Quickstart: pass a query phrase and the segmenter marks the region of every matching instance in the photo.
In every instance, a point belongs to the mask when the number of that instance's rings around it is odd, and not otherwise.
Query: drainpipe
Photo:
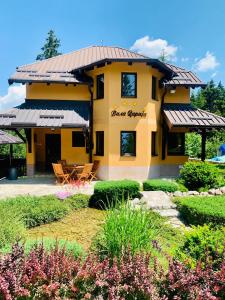
[[[90,113],[89,130],[89,162],[92,163],[93,159],[93,96],[92,83],[90,83],[88,84],[88,88],[90,95]]]
[[[167,131],[164,123],[163,116],[163,106],[165,101],[165,97],[167,93],[168,90],[166,86],[165,88],[162,96],[161,103],[161,121],[162,137],[162,152],[161,156],[162,160],[165,160],[166,156],[166,152],[167,138]]]

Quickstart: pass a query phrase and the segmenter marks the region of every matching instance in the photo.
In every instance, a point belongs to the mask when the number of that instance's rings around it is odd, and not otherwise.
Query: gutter
[[[93,159],[93,92],[92,88],[93,86],[92,82],[88,84],[88,88],[90,95],[91,100],[90,103],[90,113],[89,130],[89,162],[92,163]],[[91,76],[90,78],[92,79]]]

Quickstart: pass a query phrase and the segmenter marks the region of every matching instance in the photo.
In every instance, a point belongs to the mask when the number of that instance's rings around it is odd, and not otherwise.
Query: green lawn
[[[103,222],[105,218],[105,211],[95,209],[91,208],[83,208],[74,211],[64,218],[62,220],[39,226],[31,229],[27,231],[27,239],[38,239],[44,237],[61,239],[71,241],[77,241],[86,251],[91,246],[92,240],[100,229]]]

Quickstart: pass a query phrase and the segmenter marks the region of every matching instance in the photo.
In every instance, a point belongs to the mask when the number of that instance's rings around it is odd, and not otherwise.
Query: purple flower
[[[55,196],[60,200],[64,200],[72,195],[71,194],[71,193],[67,191],[60,191],[56,193]]]

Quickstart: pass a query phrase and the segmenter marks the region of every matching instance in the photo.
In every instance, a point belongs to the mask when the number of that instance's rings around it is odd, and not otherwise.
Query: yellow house
[[[98,175],[100,179],[113,179],[128,178],[143,179],[164,176],[176,175],[180,167],[187,159],[184,152],[185,132],[192,130],[201,130],[203,138],[203,160],[205,135],[207,128],[212,127],[212,120],[215,127],[225,123],[223,118],[217,117],[206,112],[194,109],[190,104],[190,89],[206,85],[191,72],[175,66],[117,47],[93,46],[19,67],[9,80],[10,84],[17,82],[26,84],[26,99],[22,105],[0,113],[0,128],[15,129],[17,133],[21,128],[25,128],[27,143],[27,175],[32,175],[37,171],[43,171],[51,169],[51,163],[64,158],[69,164],[90,162],[94,160],[100,160],[100,166]]]

